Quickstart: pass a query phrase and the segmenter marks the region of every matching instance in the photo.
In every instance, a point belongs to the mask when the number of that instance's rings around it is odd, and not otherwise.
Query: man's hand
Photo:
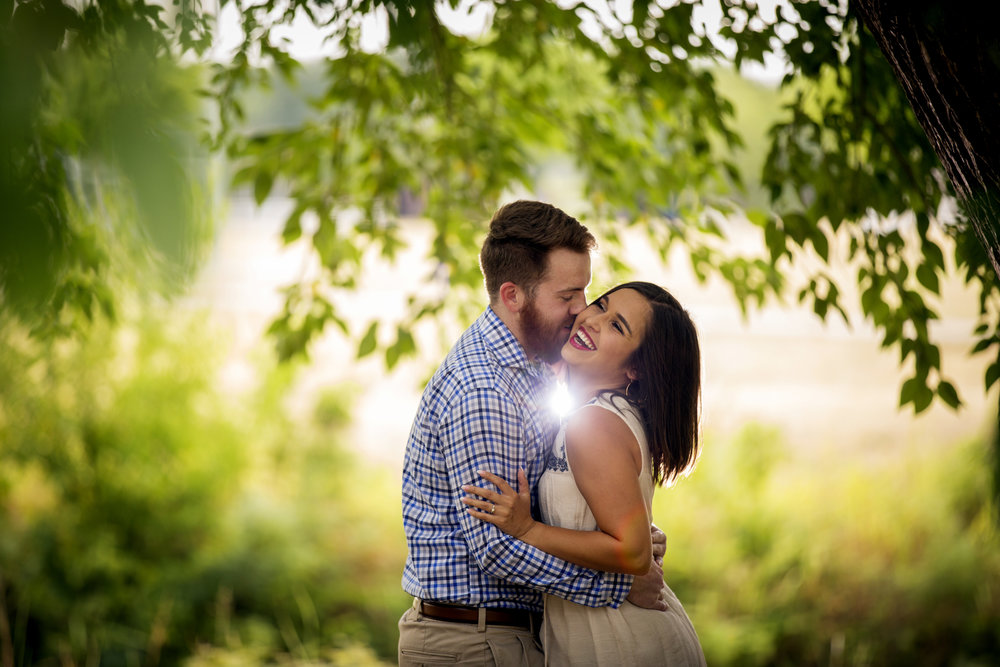
[[[653,556],[651,566],[648,572],[644,575],[635,577],[627,600],[633,604],[639,607],[664,611],[668,609],[666,601],[662,564],[666,548],[666,534],[652,523],[651,525],[652,552]]]
[[[662,567],[663,561],[665,555],[667,538],[664,532],[658,528],[655,524],[651,524],[651,530],[652,550],[653,560]]]

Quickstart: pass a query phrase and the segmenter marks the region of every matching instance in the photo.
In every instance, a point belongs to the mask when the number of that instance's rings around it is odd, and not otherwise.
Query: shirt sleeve
[[[630,575],[596,571],[569,563],[509,536],[491,524],[470,517],[461,501],[461,485],[468,484],[480,486],[488,483],[477,474],[481,470],[491,471],[516,486],[518,469],[526,467],[524,415],[513,400],[492,389],[474,389],[467,392],[451,408],[441,424],[440,439],[455,505],[459,509],[460,526],[472,557],[481,569],[488,575],[591,607],[611,606],[618,607],[628,595],[633,579]]]

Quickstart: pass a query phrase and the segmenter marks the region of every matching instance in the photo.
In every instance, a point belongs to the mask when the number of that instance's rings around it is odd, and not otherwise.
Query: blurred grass
[[[17,665],[72,664],[224,664],[271,663],[376,664],[376,655],[395,655],[396,620],[408,602],[398,585],[405,553],[398,517],[398,482],[358,461],[340,437],[349,414],[349,396],[338,392],[322,395],[312,421],[295,422],[286,415],[282,400],[295,370],[262,362],[260,387],[244,396],[226,396],[214,387],[226,342],[192,317],[173,313],[149,317],[118,330],[97,328],[90,340],[47,344],[32,340],[8,322],[0,329],[0,623],[0,651]]]
[[[857,462],[829,451],[807,461],[794,459],[776,431],[750,426],[733,442],[709,442],[695,472],[672,489],[661,489],[654,501],[654,518],[669,536],[665,577],[690,613],[711,665],[995,665],[1000,654],[1000,555],[996,508],[990,503],[990,464],[984,442],[943,443],[937,451],[905,452],[878,462]]]
[[[239,395],[221,392],[217,380],[229,341],[200,317],[167,310],[116,329],[97,327],[89,340],[43,344],[0,319],[0,652],[16,665],[373,665],[394,663],[397,619],[409,602],[399,585],[405,555],[397,474],[365,463],[345,437],[355,386],[333,387],[319,395],[308,420],[289,417],[284,402],[298,369],[258,360],[259,385]],[[708,437],[703,458],[690,478],[657,493],[653,516],[669,537],[666,577],[693,619],[711,665],[987,665],[1000,660],[1000,547],[984,442],[944,443],[933,451],[907,451],[872,462],[843,459],[836,451],[793,455],[777,432],[751,425],[730,442]]]

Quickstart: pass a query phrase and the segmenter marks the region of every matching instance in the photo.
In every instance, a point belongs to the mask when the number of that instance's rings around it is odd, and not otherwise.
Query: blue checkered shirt
[[[418,598],[476,606],[542,610],[542,592],[588,606],[620,606],[629,592],[632,576],[599,572],[570,564],[506,535],[492,525],[469,516],[460,500],[462,484],[487,485],[476,471],[489,470],[516,486],[518,468],[524,469],[532,489],[532,508],[538,509],[536,486],[558,429],[558,416],[548,407],[555,380],[546,364],[529,361],[518,341],[489,307],[462,335],[426,387],[408,438],[402,480],[402,511],[408,554],[402,580],[404,590]]]

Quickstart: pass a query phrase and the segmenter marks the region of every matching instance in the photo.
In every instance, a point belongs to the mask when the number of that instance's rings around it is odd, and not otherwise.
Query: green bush
[[[984,443],[942,446],[937,452],[898,452],[891,460],[859,462],[831,454],[795,461],[776,432],[752,426],[732,442],[709,442],[695,472],[672,489],[658,491],[653,514],[670,538],[665,575],[695,623],[710,665],[994,665],[1000,657],[1000,540],[991,505],[990,468]]]
[[[281,405],[295,369],[262,364],[260,389],[245,396],[224,396],[215,382],[224,349],[213,332],[173,314],[173,321],[151,319],[117,330],[97,330],[87,341],[41,345],[8,325],[0,331],[0,625],[0,652],[16,664],[206,664],[255,655],[254,662],[320,661],[342,665],[349,655],[395,655],[395,621],[407,601],[398,587],[405,552],[393,497],[399,494],[383,472],[366,470],[338,443],[347,412],[345,395],[325,395],[311,424],[290,420]]]
[[[87,345],[71,343],[37,344],[6,329],[0,373],[2,509],[2,571],[12,648],[24,665],[49,661],[127,663],[133,654],[156,654],[164,647],[165,631],[184,610],[184,600],[178,600],[171,583],[185,577],[199,555],[222,546],[216,543],[221,516],[237,492],[244,459],[238,432],[223,416],[224,412],[208,381],[206,347],[184,345],[166,337],[166,329],[147,328],[128,336],[100,330]]]
[[[318,395],[311,418],[291,418],[283,407],[298,369],[261,360],[254,390],[225,394],[216,382],[227,347],[225,339],[193,318],[172,313],[114,330],[97,329],[87,342],[41,344],[8,325],[0,326],[0,657],[17,665],[375,665],[395,662],[396,621],[409,602],[399,585],[405,555],[397,475],[364,464],[343,442],[355,387],[340,386]],[[1000,544],[991,492],[991,467],[984,444],[944,445],[934,452],[901,451],[874,461],[817,453],[797,457],[774,430],[752,426],[730,442],[710,438],[693,475],[656,494],[653,517],[669,536],[666,576],[696,625],[710,665],[987,665],[1000,661]]]

